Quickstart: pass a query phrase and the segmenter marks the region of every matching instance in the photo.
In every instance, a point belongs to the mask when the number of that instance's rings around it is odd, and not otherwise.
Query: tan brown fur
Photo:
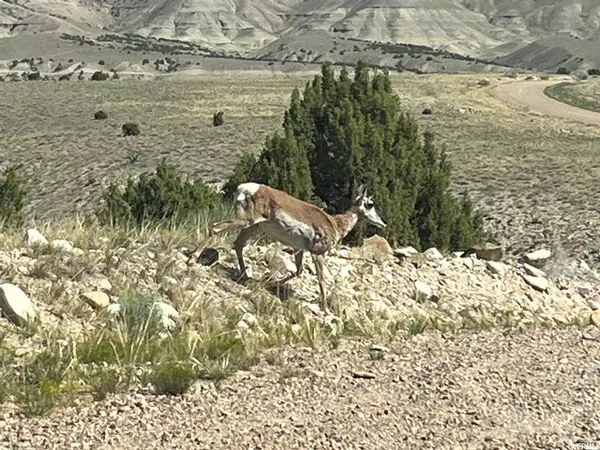
[[[327,309],[324,287],[324,255],[350,231],[360,216],[366,216],[380,226],[385,226],[370,203],[369,212],[365,212],[364,203],[368,200],[364,187],[351,208],[343,214],[330,215],[321,209],[286,193],[268,186],[251,183],[245,183],[238,186],[234,197],[235,217],[231,220],[217,223],[212,226],[212,232],[217,233],[228,230],[240,230],[234,245],[243,277],[247,277],[242,253],[246,242],[258,231],[262,231],[274,238],[290,245],[295,249],[296,276],[302,272],[303,252],[308,251],[313,255],[319,283],[321,301],[324,308]]]

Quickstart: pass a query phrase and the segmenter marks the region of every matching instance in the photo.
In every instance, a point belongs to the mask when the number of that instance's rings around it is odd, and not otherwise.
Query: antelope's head
[[[359,217],[363,217],[371,224],[379,228],[384,228],[388,226],[381,218],[375,209],[373,201],[367,194],[367,188],[362,184],[358,189],[353,202],[353,209],[358,213]]]

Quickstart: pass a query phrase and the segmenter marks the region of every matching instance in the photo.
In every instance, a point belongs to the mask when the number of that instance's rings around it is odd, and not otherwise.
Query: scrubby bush
[[[108,115],[102,110],[98,110],[100,111],[95,112],[94,117],[95,120],[104,120],[108,118]]]
[[[599,69],[593,68],[595,69],[589,69],[588,71],[588,75],[591,76],[600,76],[600,69]]]
[[[564,67],[559,67],[561,68],[558,68],[556,73],[560,75],[566,75],[570,74],[570,70]]]
[[[35,81],[40,80],[41,76],[39,72],[35,71],[27,74],[27,79],[30,81]]]
[[[193,369],[176,361],[159,364],[150,374],[149,381],[154,386],[156,394],[171,395],[181,395],[188,391],[197,377]]]
[[[258,158],[250,154],[244,155],[224,189],[230,197],[236,184],[246,181],[264,183],[283,190],[303,200],[326,206],[330,213],[340,213],[350,206],[352,192],[360,183],[366,185],[381,215],[388,224],[386,229],[377,231],[391,241],[392,245],[412,245],[420,249],[435,246],[442,250],[464,248],[486,237],[481,216],[475,212],[469,198],[456,199],[450,192],[451,165],[444,151],[437,150],[432,132],[421,133],[415,119],[401,109],[399,99],[393,91],[387,72],[370,75],[367,65],[362,61],[357,64],[353,81],[344,67],[336,80],[330,63],[323,63],[321,74],[306,84],[303,95],[296,88],[293,92],[290,105],[284,116],[282,134],[276,133],[269,137]],[[366,234],[374,230],[361,221],[347,239],[358,244]]]
[[[213,114],[213,125],[216,126],[220,126],[224,124],[223,112],[221,111],[218,112]]]
[[[424,108],[422,112],[423,115],[431,115],[432,113],[432,112],[431,108]]]
[[[95,71],[91,78],[92,81],[103,81],[107,80],[110,76],[109,74],[101,71]]]
[[[103,66],[105,65],[105,61],[103,60],[99,60],[98,64]]]
[[[201,181],[191,181],[183,180],[173,167],[162,161],[157,167],[154,173],[143,172],[137,179],[130,177],[124,189],[115,184],[111,184],[102,194],[102,205],[97,212],[97,217],[101,223],[114,225],[125,224],[142,225],[149,222],[156,222],[167,221],[171,223],[183,223],[199,213],[220,209],[223,205],[221,197],[209,187]]]
[[[124,136],[138,136],[140,133],[139,125],[137,123],[129,122],[122,125],[122,132]]]
[[[146,65],[149,64],[149,59],[145,58],[147,59],[145,59],[142,61],[142,65]]]
[[[17,165],[6,169],[0,179],[0,227],[5,226],[21,226],[23,223],[23,218],[22,211],[24,207],[26,193],[23,180],[17,175]]]

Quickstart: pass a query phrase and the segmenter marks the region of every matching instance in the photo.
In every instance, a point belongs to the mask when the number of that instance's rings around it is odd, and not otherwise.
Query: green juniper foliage
[[[167,221],[172,224],[181,224],[199,212],[215,210],[221,207],[223,203],[219,195],[200,180],[196,181],[182,180],[174,167],[166,164],[164,160],[157,166],[155,173],[144,172],[137,179],[130,176],[124,189],[120,188],[117,184],[112,184],[103,192],[101,208],[96,213],[100,223],[113,225],[130,224],[141,226],[150,222]]]
[[[379,72],[371,76],[365,62],[358,62],[353,80],[344,67],[336,78],[330,62],[322,65],[322,73],[306,84],[302,97],[298,89],[293,91],[289,108],[284,114],[282,134],[276,133],[267,139],[259,157],[245,153],[224,188],[225,195],[230,196],[238,183],[249,181],[263,183],[285,191],[298,198],[326,208],[331,213],[339,213],[350,207],[353,189],[364,182],[388,228],[378,231],[394,245],[411,245],[419,249],[435,246],[442,250],[461,249],[484,238],[483,221],[466,196],[460,201],[450,194],[451,165],[444,152],[435,147],[433,134],[429,132],[421,134],[416,120],[402,109],[398,97],[394,94],[387,72]],[[348,238],[351,243],[359,243],[365,235],[374,231],[360,221]]]

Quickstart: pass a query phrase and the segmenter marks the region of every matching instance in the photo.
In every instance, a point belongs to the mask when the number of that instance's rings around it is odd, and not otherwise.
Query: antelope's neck
[[[333,216],[338,230],[340,235],[338,241],[342,239],[353,229],[356,224],[358,220],[358,216],[357,212],[351,209],[344,213]]]

